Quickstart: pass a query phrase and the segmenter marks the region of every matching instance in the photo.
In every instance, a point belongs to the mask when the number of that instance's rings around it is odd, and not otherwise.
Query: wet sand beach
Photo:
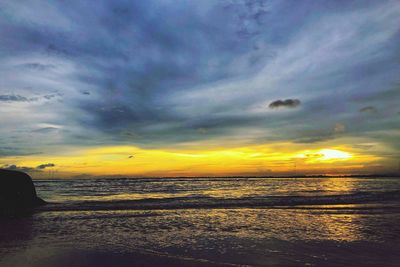
[[[0,266],[243,266],[360,266],[397,266],[400,258],[400,224],[399,181],[395,178],[340,178],[298,179],[291,178],[273,179],[253,178],[244,180],[230,179],[221,180],[213,179],[183,180],[177,179],[157,180],[106,180],[94,182],[89,180],[75,181],[59,181],[49,180],[35,181],[39,195],[53,203],[40,208],[33,214],[24,217],[0,220]],[[252,197],[247,195],[250,191],[255,192]],[[94,196],[102,201],[93,201]]]

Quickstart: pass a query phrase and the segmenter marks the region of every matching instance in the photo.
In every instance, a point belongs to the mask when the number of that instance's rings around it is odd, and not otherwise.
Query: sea
[[[400,266],[400,178],[393,177],[249,178],[160,178],[66,179],[34,180],[37,194],[49,203],[26,216],[0,219],[0,266],[215,266]]]

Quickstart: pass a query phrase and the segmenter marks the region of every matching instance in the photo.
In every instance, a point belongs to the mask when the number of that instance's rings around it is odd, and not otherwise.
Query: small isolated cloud
[[[51,163],[45,163],[47,164],[42,164],[36,167],[38,169],[43,169],[51,167],[55,167],[55,164]]]
[[[377,113],[377,109],[373,106],[368,106],[364,107],[359,110],[359,112],[368,113]]]
[[[0,95],[0,101],[7,102],[27,102],[31,100],[27,98],[20,95],[17,95],[12,94],[8,95]]]
[[[337,133],[343,133],[345,130],[345,125],[341,124],[342,123],[337,123],[336,125],[335,123],[334,132]]]
[[[269,104],[269,108],[273,108],[271,109],[283,107],[288,108],[294,108],[300,105],[300,100],[296,99],[288,99],[284,100],[278,100],[274,101]]]

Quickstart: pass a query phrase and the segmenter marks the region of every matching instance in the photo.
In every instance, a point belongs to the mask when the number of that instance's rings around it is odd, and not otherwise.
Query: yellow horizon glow
[[[209,148],[201,151],[184,149],[179,150],[145,149],[132,146],[111,146],[71,150],[60,155],[35,155],[0,159],[0,165],[14,164],[21,166],[33,168],[44,163],[54,163],[56,167],[44,170],[56,172],[61,176],[67,176],[83,174],[98,176],[116,175],[139,176],[164,176],[214,176],[237,175],[271,175],[283,173],[339,173],[360,169],[366,164],[378,160],[377,156],[356,154],[346,147],[334,147],[309,150],[302,150],[300,145],[286,143],[279,144],[246,146],[237,148],[221,148],[215,149]],[[41,176],[40,172],[34,175]]]

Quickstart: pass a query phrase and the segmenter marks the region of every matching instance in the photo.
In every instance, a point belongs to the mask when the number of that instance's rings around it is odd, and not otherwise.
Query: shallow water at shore
[[[145,179],[92,180],[70,181],[35,181],[39,195],[54,203],[27,217],[1,220],[0,247],[0,266],[59,266],[63,262],[75,267],[80,262],[86,262],[85,266],[98,266],[99,260],[107,255],[125,267],[131,263],[149,260],[149,265],[185,265],[189,266],[206,265],[260,265],[323,266],[332,265],[395,266],[400,262],[400,200],[400,180],[384,178],[325,178],[295,179],[291,178],[273,179],[231,179],[170,179],[166,181]],[[106,261],[99,261],[107,266]]]

